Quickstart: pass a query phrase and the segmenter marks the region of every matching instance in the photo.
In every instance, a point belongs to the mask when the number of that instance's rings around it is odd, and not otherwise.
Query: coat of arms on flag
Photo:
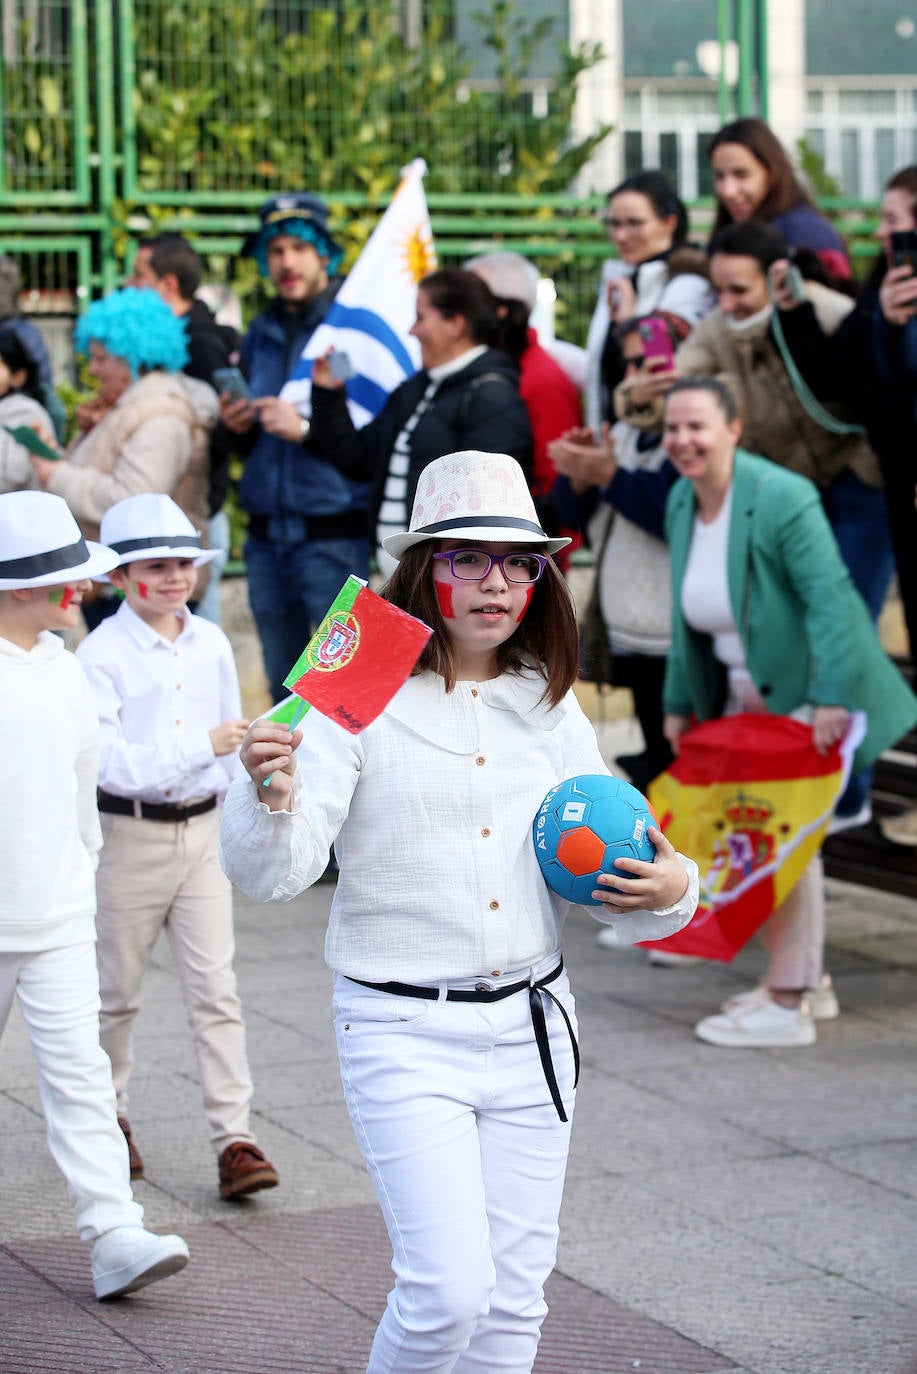
[[[742,714],[704,722],[682,736],[680,756],[650,785],[649,796],[666,836],[677,849],[695,859],[700,871],[700,903],[690,923],[676,934],[648,946],[729,962],[790,892],[822,842],[836,804],[846,784],[853,756],[865,730],[862,715],[854,716],[843,741],[822,755],[815,748],[811,726],[780,715]]]
[[[311,705],[351,733],[361,733],[381,712],[409,676],[432,632],[425,624],[371,591],[362,579],[350,575],[319,626],[284,681],[294,694],[266,713],[268,718],[295,728]]]
[[[423,185],[426,163],[418,158],[405,168],[392,200],[349,273],[323,321],[315,331],[279,395],[307,417],[311,409],[311,361],[332,347],[348,354],[357,374],[345,383],[349,408],[355,427],[362,427],[379,413],[392,390],[419,368],[419,347],[409,332],[415,319],[417,283],[437,267]]]

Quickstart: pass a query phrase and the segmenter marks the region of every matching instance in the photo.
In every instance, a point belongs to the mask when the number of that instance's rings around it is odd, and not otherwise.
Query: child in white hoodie
[[[55,632],[74,628],[90,578],[115,566],[118,556],[99,544],[87,543],[63,499],[46,493],[25,491],[0,495],[0,783],[3,799],[3,883],[0,887],[0,1032],[17,995],[35,1056],[50,1150],[66,1181],[81,1239],[91,1242],[94,1292],[100,1298],[120,1296],[182,1269],[189,1251],[180,1236],[156,1236],[142,1228],[142,1208],[132,1197],[126,1144],[117,1122],[110,1063],[99,1042],[99,987],[95,953],[95,871],[102,840],[96,804],[98,723],[89,688],[79,664]]]

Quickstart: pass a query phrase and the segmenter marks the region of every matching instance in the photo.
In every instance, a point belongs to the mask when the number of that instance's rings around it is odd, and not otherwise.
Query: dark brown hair
[[[897,171],[884,186],[883,195],[889,191],[900,190],[910,197],[911,204],[910,209],[916,225],[917,223],[917,165],[912,164]],[[890,265],[883,248],[877,255],[871,267],[865,282],[865,287],[877,292]]]
[[[747,149],[768,174],[768,186],[765,196],[754,212],[754,218],[767,223],[779,215],[801,204],[815,205],[799,181],[788,154],[769,126],[760,118],[746,117],[723,126],[712,139],[708,151],[708,157],[712,164],[713,152],[719,147],[730,144],[737,144]],[[719,200],[713,234],[733,222],[732,217]]]
[[[672,397],[680,393],[700,392],[710,395],[728,423],[740,418],[739,406],[735,394],[726,382],[718,377],[697,375],[682,377],[671,386],[666,394],[665,401],[666,406]]]
[[[550,557],[544,573],[535,585],[532,600],[524,617],[511,637],[497,649],[498,672],[521,673],[533,660],[546,684],[542,700],[556,707],[577,679],[579,662],[578,634],[573,600],[565,580]],[[433,632],[418,661],[414,673],[430,670],[442,677],[447,691],[452,691],[457,680],[455,651],[434,590],[432,555],[441,549],[442,541],[428,540],[410,547],[401,557],[398,566],[381,591],[383,598],[429,625]],[[535,544],[530,551],[539,551]]]
[[[431,306],[448,320],[460,314],[464,318],[468,335],[478,344],[490,344],[498,325],[496,299],[485,282],[475,272],[456,268],[445,268],[430,274],[418,282],[418,289],[424,292]]]

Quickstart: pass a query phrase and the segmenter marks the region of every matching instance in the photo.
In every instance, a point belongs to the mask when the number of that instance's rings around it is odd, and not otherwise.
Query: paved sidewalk
[[[692,1023],[731,992],[751,984],[762,964],[756,950],[745,951],[734,965],[671,970],[651,968],[640,950],[613,954],[598,949],[592,919],[576,910],[568,923],[567,956],[579,1005],[584,1060],[558,1267],[549,1289],[551,1305],[536,1371],[543,1374],[915,1374],[917,1356],[917,914],[912,903],[841,885],[830,886],[830,959],[844,1013],[822,1028],[815,1048],[790,1051],[725,1051],[701,1045],[691,1034]],[[263,907],[237,900],[238,968],[249,1027],[259,1138],[282,1174],[280,1188],[234,1206],[219,1201],[183,1011],[164,943],[146,981],[130,1114],[148,1171],[136,1190],[154,1229],[178,1229],[191,1243],[192,1263],[182,1274],[125,1300],[100,1305],[91,1298],[87,1249],[75,1238],[63,1184],[48,1155],[28,1044],[15,1011],[0,1048],[0,1364],[3,1374],[127,1374],[154,1369],[186,1374],[361,1374],[389,1278],[385,1237],[342,1104],[330,1028],[329,979],[320,951],[331,889],[321,885],[289,905]]]

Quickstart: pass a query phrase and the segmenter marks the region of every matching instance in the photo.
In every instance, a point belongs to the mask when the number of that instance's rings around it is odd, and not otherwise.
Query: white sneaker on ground
[[[677,968],[697,965],[707,962],[701,956],[683,954],[657,949],[649,949],[648,954],[648,961],[650,965],[669,968]]]
[[[804,995],[813,1019],[818,1022],[836,1019],[841,1012],[830,975],[825,974],[818,987],[806,989]],[[753,988],[728,998],[722,1005],[721,1011],[727,1014],[740,1007],[759,1005],[771,1000],[768,989],[762,985],[758,985]]]
[[[695,1026],[695,1034],[702,1041],[720,1047],[753,1048],[810,1046],[816,1039],[816,1027],[805,1000],[799,1007],[786,1008],[778,1004],[765,991],[764,996],[743,1003],[729,1011],[705,1018]]]
[[[159,1236],[140,1226],[123,1226],[115,1228],[99,1237],[92,1247],[91,1257],[94,1291],[98,1299],[112,1298],[132,1292],[184,1269],[189,1259],[189,1250],[184,1240],[175,1234]]]
[[[829,824],[827,830],[828,837],[850,829],[867,825],[872,820],[873,814],[871,803],[867,800],[858,811],[850,815],[843,815],[835,814]]]

